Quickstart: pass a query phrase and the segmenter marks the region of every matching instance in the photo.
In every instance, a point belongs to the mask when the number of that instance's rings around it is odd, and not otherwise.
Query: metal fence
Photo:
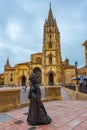
[[[83,85],[79,85],[78,91],[83,93],[87,94],[87,85],[81,84]],[[65,87],[69,89],[75,90],[76,92],[76,85],[70,84],[65,84]]]

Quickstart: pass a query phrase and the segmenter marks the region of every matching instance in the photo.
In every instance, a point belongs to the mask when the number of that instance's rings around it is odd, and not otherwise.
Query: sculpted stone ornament
[[[44,107],[44,106],[41,101],[41,92],[39,87],[39,83],[40,83],[38,76],[39,78],[39,73],[36,74],[32,73],[29,78],[30,82],[30,90],[28,96],[29,100],[30,98],[29,114],[28,112],[27,122],[32,125],[43,125],[50,124],[52,120],[48,115]]]

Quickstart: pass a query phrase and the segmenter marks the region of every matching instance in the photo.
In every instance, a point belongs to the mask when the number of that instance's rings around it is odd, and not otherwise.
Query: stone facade
[[[4,74],[2,74],[4,73],[0,74],[0,86],[4,85]]]
[[[74,66],[69,64],[69,61],[66,57],[65,61],[62,61],[61,51],[60,34],[59,30],[57,26],[56,19],[54,19],[52,11],[51,6],[50,6],[48,14],[48,18],[45,20],[43,34],[43,39],[42,52],[37,53],[35,54],[31,54],[31,57],[30,62],[22,63],[18,64],[13,67],[11,67],[9,63],[9,59],[8,58],[6,64],[4,67],[4,84],[8,86],[10,86],[8,85],[14,86],[12,85],[17,86],[29,85],[29,76],[31,72],[37,73],[39,71],[41,75],[40,77],[41,79],[41,85],[45,86],[48,85],[59,85],[62,83],[70,83],[73,75],[75,76],[75,68]]]
[[[85,56],[86,66],[87,64],[87,39],[83,44],[85,52]]]
[[[81,76],[79,75],[83,75],[87,76],[87,40],[81,45],[84,46],[85,58],[85,65],[82,67],[78,69],[78,75]]]

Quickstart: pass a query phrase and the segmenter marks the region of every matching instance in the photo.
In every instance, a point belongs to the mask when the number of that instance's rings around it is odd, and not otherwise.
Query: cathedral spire
[[[51,1],[50,3],[50,7],[48,15],[48,21],[54,20],[53,19],[53,15],[51,7]]]
[[[50,9],[51,7],[51,1],[50,3]]]

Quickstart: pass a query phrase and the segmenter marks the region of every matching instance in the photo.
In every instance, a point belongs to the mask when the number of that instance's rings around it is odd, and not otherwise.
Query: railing
[[[83,85],[85,84],[81,85],[78,85],[78,92],[84,93],[87,94],[87,85]],[[74,84],[65,84],[65,87],[69,89],[75,90],[76,92],[76,85]]]
[[[87,94],[87,85],[83,85],[79,86],[79,92],[81,92]]]
[[[76,86],[73,84],[65,84],[65,87],[69,89],[76,90]]]
[[[86,100],[87,102],[87,86],[84,86],[74,85],[69,84],[64,86],[65,89],[68,93],[72,99],[77,100]]]

